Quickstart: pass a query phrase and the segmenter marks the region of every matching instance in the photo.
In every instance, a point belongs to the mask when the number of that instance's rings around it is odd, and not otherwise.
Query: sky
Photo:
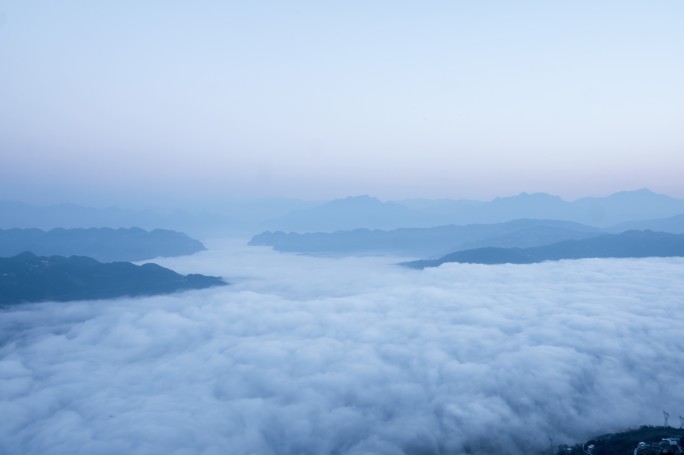
[[[661,425],[663,409],[676,416],[684,399],[681,368],[684,278],[681,258],[593,259],[526,265],[485,265],[451,264],[419,272],[394,265],[400,258],[323,258],[285,254],[232,242],[213,242],[207,251],[191,256],[161,259],[160,263],[182,273],[222,274],[232,286],[148,298],[29,304],[2,309],[0,316],[0,452],[28,454],[286,454],[410,454],[465,453],[467,447],[487,453],[530,454],[555,444],[583,442],[595,436],[645,424]]]
[[[380,1],[198,1],[0,1],[0,199],[45,203],[64,202],[129,204],[174,200],[187,204],[194,201],[276,196],[319,200],[368,193],[386,200],[413,197],[490,199],[497,196],[542,191],[572,199],[646,187],[673,196],[684,197],[681,177],[684,161],[684,3],[678,0],[635,1],[623,0],[556,2],[530,1]]]

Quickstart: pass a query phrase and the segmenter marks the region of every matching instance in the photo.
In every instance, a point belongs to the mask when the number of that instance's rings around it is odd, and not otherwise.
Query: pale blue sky
[[[91,202],[144,201],[211,199],[245,196],[285,196],[317,199],[367,193],[386,199],[410,197],[488,198],[526,191],[547,191],[569,199],[644,187],[684,198],[684,1],[281,1],[220,2],[216,1],[0,1],[0,199]]]

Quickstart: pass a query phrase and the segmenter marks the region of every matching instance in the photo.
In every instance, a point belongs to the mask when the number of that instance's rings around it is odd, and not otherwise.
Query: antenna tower
[[[667,427],[668,427],[668,423],[669,415],[671,414],[667,413],[669,412],[663,411],[664,421],[664,426]]]

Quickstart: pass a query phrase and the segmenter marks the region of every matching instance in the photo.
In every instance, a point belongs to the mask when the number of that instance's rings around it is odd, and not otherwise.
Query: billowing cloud
[[[229,287],[158,297],[97,302],[47,303],[20,306],[0,311],[0,453],[45,454],[394,454],[469,453],[479,450],[515,454],[630,426],[659,423],[662,409],[683,413],[684,393],[682,386],[684,263],[681,259],[604,260],[567,261],[519,266],[451,264],[421,272],[392,265],[403,258],[318,258],[274,253],[269,250],[215,242],[209,251],[185,258],[163,259],[162,264],[182,272],[219,273],[235,284]]]

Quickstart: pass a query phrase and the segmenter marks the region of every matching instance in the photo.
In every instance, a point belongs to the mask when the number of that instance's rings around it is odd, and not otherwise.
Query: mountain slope
[[[449,262],[490,264],[510,263],[515,264],[526,264],[552,260],[592,258],[629,258],[652,257],[667,257],[684,256],[684,235],[649,231],[628,231],[621,234],[611,234],[578,240],[569,240],[545,246],[526,248],[495,248],[491,247],[474,249],[455,252],[434,260],[422,260],[403,263],[409,267],[416,268],[435,267]]]
[[[570,222],[550,220],[533,220],[525,219],[496,224],[452,225],[427,228],[402,228],[388,231],[361,229],[328,233],[302,233],[266,232],[255,236],[250,240],[249,245],[271,246],[278,251],[309,253],[325,253],[342,254],[365,253],[391,253],[421,255],[440,255],[454,250],[484,246],[523,247],[542,245],[569,239],[585,238],[601,234],[600,230],[592,227]]]
[[[607,229],[609,232],[621,232],[629,230],[649,230],[673,233],[678,234],[684,234],[684,214],[666,218],[645,220],[628,222],[618,224]]]
[[[41,257],[28,252],[9,258],[0,258],[0,304],[9,304],[25,302],[81,300],[88,299],[104,299],[117,297],[164,294],[183,290],[198,289],[227,284],[221,278],[194,274],[185,276],[155,264],[150,263],[138,266],[127,262],[101,263],[91,258],[74,256],[68,258],[61,256]]]

